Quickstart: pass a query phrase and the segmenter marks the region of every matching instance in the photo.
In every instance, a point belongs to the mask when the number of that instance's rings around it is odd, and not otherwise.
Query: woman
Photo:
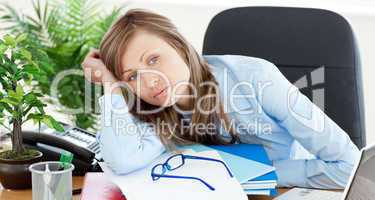
[[[359,152],[346,133],[334,122],[318,108],[283,76],[275,65],[263,59],[238,55],[199,55],[177,30],[170,20],[158,14],[143,9],[132,9],[117,21],[103,38],[99,51],[95,50],[89,53],[82,64],[87,80],[104,85],[105,93],[99,100],[102,113],[102,123],[97,138],[100,143],[103,158],[116,174],[128,173],[146,166],[154,159],[165,151],[173,149],[173,145],[182,145],[191,143],[214,144],[249,143],[262,144],[276,169],[279,186],[295,186],[321,188],[344,188]]]

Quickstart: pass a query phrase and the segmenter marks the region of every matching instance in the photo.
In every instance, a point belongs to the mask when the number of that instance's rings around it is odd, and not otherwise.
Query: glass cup
[[[40,162],[30,165],[29,169],[32,174],[32,200],[72,200],[72,172],[74,169],[74,165],[70,163],[66,163],[57,161],[48,161],[44,162]]]

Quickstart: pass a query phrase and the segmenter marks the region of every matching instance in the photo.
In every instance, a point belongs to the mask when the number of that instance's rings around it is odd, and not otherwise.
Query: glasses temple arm
[[[195,177],[186,176],[182,176],[166,175],[158,175],[154,174],[154,176],[159,176],[161,178],[165,177],[168,178],[173,178],[186,179],[190,179],[197,180],[201,182],[205,185],[211,190],[213,191],[216,189],[203,180],[199,178]]]

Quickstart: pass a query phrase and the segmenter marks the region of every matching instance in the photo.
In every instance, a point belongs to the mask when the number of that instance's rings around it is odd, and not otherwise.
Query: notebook
[[[191,176],[198,177],[206,181],[216,189],[214,191],[210,190],[203,184],[196,180],[183,179],[161,178],[154,182],[150,176],[152,167],[157,164],[162,163],[172,155],[169,153],[165,153],[150,164],[144,168],[125,175],[115,175],[112,171],[105,163],[100,163],[100,165],[106,175],[118,186],[128,199],[133,200],[144,200],[155,199],[172,200],[177,199],[181,200],[204,199],[220,199],[224,196],[229,196],[233,199],[246,200],[248,199],[246,194],[241,187],[240,183],[234,178],[229,176],[228,173],[224,167],[216,162],[212,162],[197,160],[187,160],[183,167],[178,168],[178,170],[168,171],[168,175],[187,176]],[[222,160],[219,154],[215,151],[205,151],[203,152],[190,152],[189,155],[207,157]]]

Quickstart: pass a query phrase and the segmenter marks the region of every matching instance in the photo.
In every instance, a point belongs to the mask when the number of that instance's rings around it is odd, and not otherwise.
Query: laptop
[[[333,191],[312,189],[300,188],[294,188],[274,199],[279,200],[317,200],[315,199],[324,200],[370,200],[374,199],[375,195],[375,175],[374,171],[375,169],[375,145],[371,145],[360,150],[360,158],[354,167],[348,183],[344,191],[345,192],[337,192]]]

